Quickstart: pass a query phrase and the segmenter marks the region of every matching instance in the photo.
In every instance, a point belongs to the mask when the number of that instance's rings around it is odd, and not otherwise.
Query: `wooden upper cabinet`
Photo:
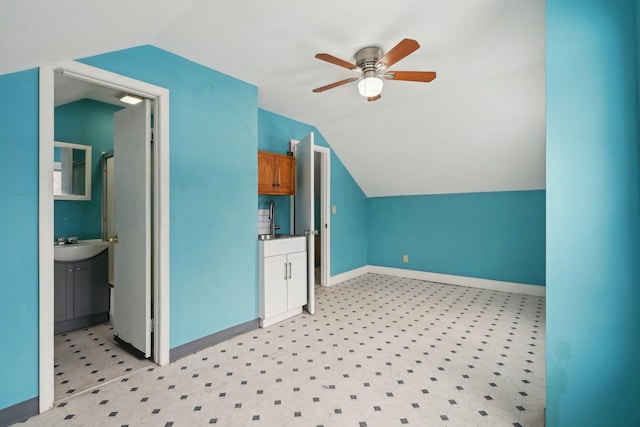
[[[295,157],[268,152],[258,151],[258,194],[275,195],[294,195],[295,191]]]

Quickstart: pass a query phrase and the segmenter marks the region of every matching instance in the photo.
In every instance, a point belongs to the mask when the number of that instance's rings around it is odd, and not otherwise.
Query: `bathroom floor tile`
[[[54,336],[54,401],[61,401],[80,393],[122,377],[148,366],[155,366],[148,360],[141,360],[123,350],[113,338],[113,327],[109,322],[98,325],[80,329],[60,334]]]

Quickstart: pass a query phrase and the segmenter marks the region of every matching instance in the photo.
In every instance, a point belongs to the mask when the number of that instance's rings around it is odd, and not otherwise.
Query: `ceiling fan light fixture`
[[[128,94],[124,93],[126,94],[123,94],[119,97],[120,101],[131,105],[135,105],[141,102],[142,102],[142,98]]]
[[[358,87],[360,95],[367,98],[375,97],[381,94],[383,86],[383,80],[375,74],[363,77],[358,83]]]

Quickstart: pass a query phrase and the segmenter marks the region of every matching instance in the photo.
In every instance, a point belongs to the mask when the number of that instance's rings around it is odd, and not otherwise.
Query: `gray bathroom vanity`
[[[75,261],[55,261],[54,274],[54,333],[56,334],[109,321],[108,253],[106,249],[99,254],[87,259]]]

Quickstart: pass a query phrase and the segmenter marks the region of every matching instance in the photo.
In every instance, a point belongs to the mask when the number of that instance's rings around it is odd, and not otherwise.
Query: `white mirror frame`
[[[84,200],[88,201],[91,200],[91,186],[92,164],[92,146],[71,143],[56,141],[54,141],[54,147],[68,148],[85,151],[85,174],[84,178],[85,188],[85,194],[78,195],[74,194],[54,194],[54,200]]]

